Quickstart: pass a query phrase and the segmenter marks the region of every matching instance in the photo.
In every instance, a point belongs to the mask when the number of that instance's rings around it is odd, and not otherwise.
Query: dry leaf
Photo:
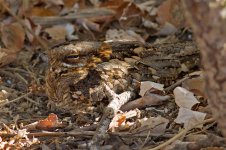
[[[117,15],[120,25],[124,28],[132,27],[136,26],[140,26],[138,25],[142,24],[142,19],[143,13],[137,5],[132,2],[126,2],[124,3],[118,8],[117,13],[118,13]]]
[[[136,41],[138,41],[144,44],[145,44],[145,40],[138,34],[134,31],[132,30],[126,30],[126,31],[128,34],[129,35],[136,39]]]
[[[171,24],[177,28],[185,27],[185,22],[183,14],[182,6],[181,5],[180,0],[166,0],[166,1],[162,3],[159,7],[157,11],[157,16],[158,16],[156,20],[161,24],[159,25],[163,25],[167,22]]]
[[[183,87],[187,89],[197,95],[202,96],[205,98],[207,97],[204,90],[205,90],[204,83],[204,78],[203,74],[199,74],[201,75],[195,76],[193,77],[188,79],[182,83],[182,87]]]
[[[125,31],[121,29],[120,30],[114,29],[110,29],[108,30],[107,31],[105,36],[105,40],[123,40],[136,41],[136,38],[132,36],[131,36]]]
[[[141,126],[139,128],[135,129],[134,133],[135,132],[139,132],[143,131],[145,132],[149,131],[151,135],[155,134],[157,136],[161,135],[165,133],[166,128],[167,124],[168,126],[169,120],[160,116],[156,117],[144,118],[140,120]]]
[[[88,30],[90,30],[90,29],[94,31],[100,32],[100,30],[101,32],[100,25],[88,19],[84,18],[79,18],[81,19],[77,19],[76,22],[76,23],[81,25]]]
[[[157,94],[152,93],[148,91],[149,92],[146,92],[144,96],[141,98],[139,98],[133,101],[127,103],[120,108],[120,110],[125,111],[135,109],[135,108],[139,108],[140,109],[145,107],[152,106],[160,105],[164,102],[170,98],[170,97],[166,95],[167,96],[164,96]]]
[[[76,3],[78,3],[78,0],[64,0],[64,7],[69,8],[73,8],[71,7],[75,6]]]
[[[111,9],[116,10],[123,4],[126,2],[123,0],[109,0],[107,1],[103,1],[105,2],[101,3],[100,7],[103,7]]]
[[[36,25],[32,24],[32,22],[30,20],[26,19],[23,20],[24,23],[27,27],[28,28],[35,33],[35,35],[39,36],[38,35],[40,34],[41,30],[42,27],[40,25]],[[33,43],[35,38],[34,37],[29,31],[25,30],[26,36],[31,43]]]
[[[17,55],[17,53],[11,53],[12,50],[7,49],[3,48],[0,48],[0,67],[1,67],[8,64],[12,62],[16,59]]]
[[[52,39],[58,41],[65,40],[66,38],[67,32],[64,26],[56,25],[58,26],[55,26],[48,28],[45,29],[45,33],[46,31]]]
[[[160,36],[161,36],[173,34],[177,32],[178,31],[176,27],[173,25],[167,22],[162,26],[161,27],[157,33],[154,34]]]
[[[16,53],[20,51],[23,47],[24,45],[25,34],[24,30],[20,24],[18,23],[13,23],[11,24],[6,24],[2,25],[1,32],[1,37],[2,41],[7,49],[10,49],[11,53]]]
[[[59,122],[57,115],[56,115],[52,113],[51,113],[46,119],[38,121],[37,125],[36,126],[37,129],[46,130],[52,130],[63,126],[62,122]]]
[[[174,121],[179,124],[183,123],[184,124],[184,128],[188,129],[189,128],[197,124],[198,123],[202,122],[205,118],[206,114],[204,113],[199,112],[190,110],[190,109],[185,108],[181,107],[179,110],[178,116],[177,117]],[[202,128],[203,125],[202,124],[198,126],[195,127],[198,128]]]
[[[144,96],[145,93],[152,88],[157,89],[161,91],[163,91],[163,89],[164,85],[162,84],[157,83],[149,81],[144,81],[146,82],[141,82],[140,91],[139,95],[142,96]]]
[[[139,116],[140,112],[137,108],[136,110],[132,110],[128,112],[116,114],[112,120],[109,126],[109,130],[112,132],[114,132],[120,130],[129,130],[132,124],[126,123],[126,119],[134,117],[141,117]]]
[[[191,109],[195,104],[200,103],[196,98],[193,93],[181,87],[176,87],[173,92],[175,97],[175,101],[178,106],[181,107],[189,109]]]
[[[208,137],[207,136],[206,134],[189,134],[191,135],[187,135],[185,139],[187,141],[191,142],[195,142],[200,140],[204,140]]]
[[[47,6],[45,7],[48,7],[60,5],[64,5],[64,4],[63,0],[50,0],[46,1],[43,2],[46,2]]]
[[[55,10],[52,8],[50,9],[49,7],[48,9],[43,7],[44,6],[41,7],[34,7],[30,10],[29,10],[28,14],[30,14],[30,16],[38,16],[42,17],[49,16],[56,16],[58,11],[60,10]]]

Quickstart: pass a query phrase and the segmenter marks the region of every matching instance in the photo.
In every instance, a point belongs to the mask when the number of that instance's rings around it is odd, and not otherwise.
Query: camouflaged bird
[[[166,85],[174,81],[183,72],[187,72],[191,69],[199,65],[199,52],[194,42],[182,42],[158,44],[145,44],[145,45],[135,41],[119,41],[97,42],[88,41],[78,42],[80,41],[58,46],[48,52],[49,64],[50,66],[46,75],[46,90],[49,98],[49,102],[64,110],[68,110],[74,113],[76,113],[79,109],[85,103],[90,106],[92,101],[99,101],[105,98],[104,93],[100,92],[102,82],[106,83],[111,88],[117,93],[123,92],[125,90],[137,90],[137,83],[141,81],[151,80],[151,81],[164,83]]]

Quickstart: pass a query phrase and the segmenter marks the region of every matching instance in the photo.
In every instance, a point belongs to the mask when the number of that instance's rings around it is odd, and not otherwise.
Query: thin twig
[[[27,93],[25,94],[10,101],[8,101],[4,103],[0,104],[0,107],[2,107],[6,105],[17,101],[21,99],[26,97],[32,93]]]
[[[36,105],[40,106],[40,103],[37,102],[27,96],[24,98],[26,99],[30,102],[35,104]]]
[[[165,88],[165,91],[168,92],[172,90],[176,87],[183,83],[185,81],[191,77],[187,76],[182,79],[178,81],[172,85],[168,86],[170,87]]]
[[[18,73],[15,73],[15,77],[16,76],[23,82],[27,85],[28,85],[28,81],[22,76]]]
[[[181,130],[180,132],[173,137],[167,141],[154,148],[150,148],[148,147],[144,149],[146,150],[159,150],[169,145],[184,135],[190,130],[191,130],[200,125],[203,124],[209,123],[215,121],[213,118],[209,118],[211,119],[207,119],[201,122],[196,124],[189,128]]]
[[[140,147],[139,150],[143,150],[142,149],[147,142],[150,136],[150,131],[149,129],[148,134],[143,143]]]
[[[28,133],[27,136],[30,137],[67,137],[71,136],[76,137],[92,137],[95,133],[95,131],[89,131],[81,130],[83,131],[79,131],[61,132],[42,132]],[[170,138],[174,135],[172,134],[167,134],[161,135],[161,136],[150,133],[146,134],[148,133],[138,134],[134,133],[132,134],[128,132],[124,133],[126,132],[121,133],[119,132],[116,132],[112,133],[107,133],[110,135],[118,136],[122,138],[142,138],[153,137]],[[3,137],[12,137],[17,135],[16,133],[12,134],[13,133],[0,133],[0,136]]]

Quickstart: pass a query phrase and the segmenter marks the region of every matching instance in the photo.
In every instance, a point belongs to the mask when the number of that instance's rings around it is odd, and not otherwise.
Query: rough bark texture
[[[205,77],[206,87],[206,91],[209,99],[209,103],[212,109],[214,117],[215,117],[221,129],[224,136],[226,136],[226,91],[226,35],[226,18],[222,15],[223,5],[219,4],[220,2],[213,0],[208,0],[204,1],[200,0],[185,0],[183,2],[186,14],[186,16],[189,21],[197,40],[197,43],[199,47],[201,52],[202,62],[206,78]]]

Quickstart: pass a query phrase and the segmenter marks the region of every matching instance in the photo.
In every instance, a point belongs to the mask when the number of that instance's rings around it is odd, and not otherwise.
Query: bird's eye
[[[65,59],[79,59],[79,55],[75,55],[77,54],[73,55],[69,55],[65,56]]]
[[[65,56],[63,62],[68,63],[66,64],[71,64],[78,63],[80,59],[79,55],[74,54],[76,55],[72,54],[74,55],[69,55]]]

